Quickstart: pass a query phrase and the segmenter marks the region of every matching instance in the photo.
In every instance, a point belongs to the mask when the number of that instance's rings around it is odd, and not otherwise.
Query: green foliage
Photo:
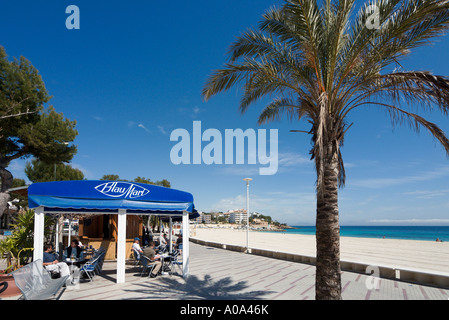
[[[25,180],[23,179],[15,178],[13,179],[13,183],[12,187],[14,188],[24,186],[26,186]]]
[[[156,181],[156,183],[154,184],[161,186],[169,188],[171,188],[171,183],[166,179],[161,179],[163,180]]]
[[[0,139],[0,152],[3,153],[11,147],[7,142],[9,136],[16,136],[20,127],[19,123],[23,121],[26,122],[36,122],[40,119],[38,114],[43,108],[44,103],[48,102],[50,98],[41,77],[38,72],[26,58],[22,57],[18,60],[14,59],[10,62],[3,47],[0,46],[0,112],[1,126],[3,133]]]
[[[103,175],[103,176],[100,180],[114,181],[118,181],[120,180],[119,175],[107,174],[109,175]],[[125,181],[127,180],[122,180]]]
[[[23,57],[9,61],[4,48],[0,46],[0,127],[1,131],[0,140],[0,175],[2,179],[1,192],[5,191],[12,186],[13,181],[12,174],[6,169],[12,160],[33,156],[48,163],[69,162],[77,150],[76,146],[67,145],[74,140],[78,133],[75,129],[76,122],[65,119],[62,114],[56,112],[52,106],[44,110],[44,104],[50,100],[43,81],[37,70],[28,60]]]
[[[8,268],[15,270],[19,265],[23,265],[28,262],[30,255],[29,251],[33,250],[34,244],[34,217],[35,213],[34,210],[26,210],[26,211],[17,215],[13,224],[11,224],[12,228],[12,235],[8,236],[4,239],[0,241],[0,255],[6,255],[8,258]],[[50,226],[52,222],[49,217],[45,217],[45,236],[50,232]],[[28,254],[23,255],[24,251]]]
[[[71,165],[62,163],[58,164],[49,164],[37,159],[33,159],[31,163],[28,161],[25,167],[25,172],[29,180],[34,183],[38,182],[59,181],[82,180],[84,179],[84,175],[81,170],[72,167]]]
[[[100,180],[118,181],[133,182],[139,183],[156,185],[165,187],[170,188],[171,188],[171,183],[166,179],[164,179],[154,182],[149,179],[142,177],[139,176],[132,181],[126,180],[127,179],[122,179],[117,175],[111,174],[107,174],[109,175],[103,175],[103,176]]]
[[[69,162],[77,152],[76,146],[67,144],[75,139],[78,133],[75,128],[76,122],[64,118],[62,113],[57,113],[51,105],[45,113],[41,113],[40,120],[36,123],[24,123],[19,131],[21,142],[27,146],[27,154],[33,155],[43,161],[49,163]]]
[[[274,223],[271,216],[267,216],[260,214],[259,214],[255,217],[250,217],[250,223],[253,219],[254,221],[254,218],[261,219],[265,221],[269,224]]]

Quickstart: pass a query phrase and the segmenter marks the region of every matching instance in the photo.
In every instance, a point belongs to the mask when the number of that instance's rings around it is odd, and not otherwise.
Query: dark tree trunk
[[[324,188],[317,188],[317,205],[316,228],[316,247],[317,251],[316,266],[316,300],[341,300],[341,277],[340,254],[340,232],[338,202],[338,178],[339,170],[337,153],[330,151],[333,148],[328,148],[327,156],[323,157],[324,165],[323,180]]]
[[[11,172],[6,169],[7,166],[3,160],[0,160],[0,169],[1,185],[0,192],[4,193],[13,186],[13,177],[11,173]]]

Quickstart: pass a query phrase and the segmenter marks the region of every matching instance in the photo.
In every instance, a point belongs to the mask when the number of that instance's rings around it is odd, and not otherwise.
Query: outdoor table
[[[86,260],[84,258],[83,260],[77,259],[71,260],[73,259],[67,258],[64,262],[68,264],[72,275],[74,275],[72,279],[72,283],[76,283],[79,282],[80,278],[80,274],[79,269],[80,271],[81,264],[85,263]]]
[[[76,259],[72,261],[70,258],[67,258],[64,262],[68,264],[70,266],[74,266],[80,268],[82,264],[84,264],[87,260],[88,259],[79,260],[81,259]]]
[[[165,272],[164,269],[165,266],[170,263],[170,258],[172,257],[168,254],[160,254],[161,264],[162,262],[161,269],[161,274],[168,274],[163,272]]]

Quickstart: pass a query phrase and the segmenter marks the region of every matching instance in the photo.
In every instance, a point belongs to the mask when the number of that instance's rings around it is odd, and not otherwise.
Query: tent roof
[[[148,214],[179,215],[184,211],[195,213],[192,194],[186,192],[154,185],[136,183],[132,182],[114,181],[91,181],[82,180],[78,181],[61,181],[55,182],[35,183],[28,187],[29,208],[35,208],[41,206],[47,211],[68,212],[116,212],[120,209],[126,209],[127,213]]]

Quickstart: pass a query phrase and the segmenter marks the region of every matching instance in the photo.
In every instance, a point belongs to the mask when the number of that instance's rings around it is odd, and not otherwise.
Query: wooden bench
[[[17,286],[20,290],[25,300],[41,300],[56,296],[58,292],[66,282],[69,276],[61,277],[57,279],[52,279],[47,270],[43,266],[42,260],[39,259],[13,272],[14,279]]]

